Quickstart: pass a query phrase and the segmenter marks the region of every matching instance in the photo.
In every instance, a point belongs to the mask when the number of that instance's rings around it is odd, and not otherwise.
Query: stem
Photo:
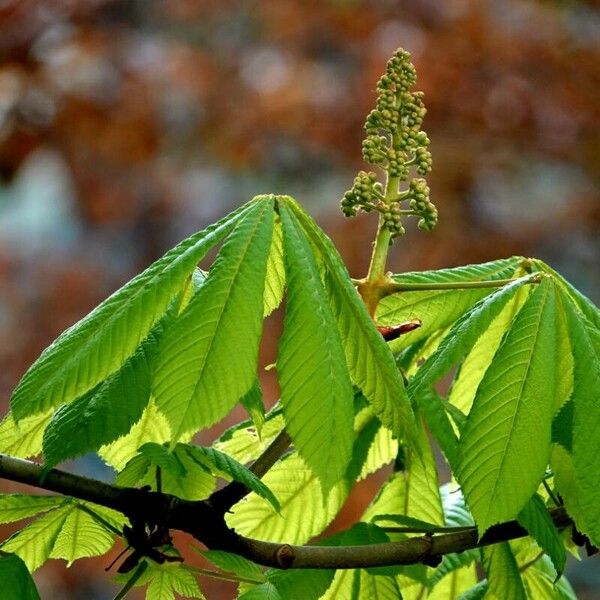
[[[517,279],[513,278],[507,278],[505,279],[474,281],[412,283],[404,283],[392,281],[386,284],[382,289],[382,297],[401,292],[418,291],[435,291],[450,290],[473,289],[491,288],[502,287],[511,283]],[[541,277],[529,279],[528,283],[540,283]]]
[[[42,465],[0,454],[0,477],[10,480],[25,483],[118,510],[131,518],[186,532],[210,548],[236,553],[258,564],[278,568],[329,568],[366,568],[378,566],[417,564],[447,554],[527,536],[528,532],[515,520],[491,527],[481,539],[476,527],[439,535],[414,537],[400,542],[390,542],[360,546],[294,546],[286,544],[266,542],[241,536],[227,526],[221,510],[207,501],[187,501],[165,494],[139,489],[117,487],[102,482],[52,469],[41,483]],[[559,529],[573,524],[563,507],[549,510],[552,520]],[[277,438],[285,440],[283,432]]]
[[[367,282],[373,284],[385,276],[385,270],[390,239],[391,239],[391,233],[384,225],[383,215],[379,215],[379,219],[378,228],[371,259],[367,276]],[[387,177],[385,196],[383,202],[388,205],[394,200],[398,192],[399,178],[395,177]]]
[[[122,600],[134,586],[135,584],[141,577],[148,567],[148,562],[144,561],[139,564],[137,568],[125,585],[121,590],[114,598],[114,600]]]
[[[189,565],[187,565],[186,569],[194,572],[199,575],[209,577],[215,579],[238,583],[240,582],[252,584],[261,584],[265,581],[240,576],[232,574],[232,575],[212,570]]]
[[[391,526],[389,527],[381,527],[382,530],[389,533],[419,533],[423,534],[428,533],[448,533],[471,530],[472,526],[443,527],[431,527],[426,529],[417,527],[411,527]]]
[[[561,504],[557,497],[555,495],[553,491],[549,486],[546,480],[544,479],[543,478],[542,483],[546,491],[556,506],[561,506]]]
[[[542,550],[535,556],[529,561],[525,563],[519,567],[519,572],[523,572],[533,565],[544,556],[544,551]]]

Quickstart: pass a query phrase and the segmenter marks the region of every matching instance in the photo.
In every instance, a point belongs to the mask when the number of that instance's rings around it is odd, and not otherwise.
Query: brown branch
[[[298,546],[260,541],[240,536],[226,524],[222,511],[214,507],[207,501],[186,501],[167,494],[131,488],[123,488],[53,469],[48,472],[42,482],[43,467],[36,463],[0,454],[0,477],[88,501],[120,511],[131,518],[157,524],[189,533],[208,547],[236,553],[256,563],[277,568],[356,568],[423,563],[444,555],[526,536],[528,532],[515,520],[491,527],[479,541],[476,528],[431,536],[414,537],[403,541],[357,546]],[[558,528],[564,528],[572,523],[563,507],[549,510],[553,521]]]

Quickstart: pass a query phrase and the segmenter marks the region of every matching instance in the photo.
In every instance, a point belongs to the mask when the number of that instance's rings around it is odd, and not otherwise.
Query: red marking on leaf
[[[401,324],[389,326],[377,326],[377,329],[382,336],[387,341],[391,341],[397,339],[397,338],[418,328],[423,324],[419,319],[402,322]]]

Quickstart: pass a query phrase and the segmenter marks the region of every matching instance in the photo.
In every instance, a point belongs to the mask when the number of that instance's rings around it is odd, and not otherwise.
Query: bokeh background
[[[12,389],[29,364],[54,337],[172,245],[260,192],[290,193],[308,207],[342,251],[353,276],[365,274],[375,226],[372,216],[344,220],[337,203],[362,164],[360,149],[364,117],[373,105],[375,84],[389,55],[400,46],[412,52],[429,112],[424,127],[431,138],[434,168],[429,181],[441,221],[434,233],[411,232],[392,250],[390,268],[396,271],[443,267],[519,254],[537,256],[550,263],[596,302],[600,300],[599,192],[600,9],[597,1],[503,0],[245,1],[217,0],[0,0],[0,409],[4,412]],[[83,560],[68,571],[62,562],[45,566],[36,576],[44,599],[108,599],[116,592],[97,560]],[[595,559],[570,568],[570,577],[582,598],[600,598],[600,563]],[[357,515],[372,495],[377,478],[361,486],[336,526]],[[204,581],[208,598],[232,598],[232,588]],[[73,466],[81,472],[107,476],[98,463],[86,459]],[[277,327],[266,338],[265,356],[274,355]],[[2,481],[2,491],[19,489]]]

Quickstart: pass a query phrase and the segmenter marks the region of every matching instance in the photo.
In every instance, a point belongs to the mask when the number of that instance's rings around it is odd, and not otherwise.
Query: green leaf
[[[541,497],[536,493],[518,514],[518,522],[525,528],[538,544],[551,559],[559,577],[564,570],[566,559],[566,551],[558,531],[555,526]]]
[[[552,442],[562,445],[569,453],[572,452],[573,422],[575,407],[575,402],[572,400],[565,402],[555,416],[552,422]]]
[[[416,404],[422,413],[428,426],[438,443],[451,468],[455,470],[458,464],[458,460],[459,446],[457,437],[449,417],[448,405],[435,390],[430,387],[417,388],[416,394],[413,396]]]
[[[420,457],[413,452],[408,454],[406,458],[405,470],[394,473],[382,488],[374,500],[366,510],[362,517],[362,521],[369,521],[378,515],[387,514],[404,515],[440,526],[444,524],[444,520],[435,460],[424,429],[422,427],[419,433]]]
[[[221,570],[232,573],[245,579],[255,580],[257,582],[262,582],[266,581],[266,577],[261,568],[253,562],[238,555],[223,551],[216,550],[200,551],[200,554]]]
[[[582,513],[574,515],[578,529],[587,535],[594,545],[600,545],[600,438],[598,434],[600,427],[600,359],[589,333],[571,302],[564,302],[571,339],[574,362],[574,385],[572,398],[575,404],[573,419],[572,452],[577,501]]]
[[[464,592],[471,588],[477,581],[476,564],[467,564],[459,567],[453,570],[437,581],[427,597],[428,600],[443,600],[454,599]]]
[[[196,578],[192,572],[182,564],[176,563],[166,563],[161,565],[148,561],[148,567],[142,578],[136,583],[136,587],[143,585],[148,584],[146,592],[146,600],[173,600],[177,597],[204,599]]]
[[[226,236],[238,220],[246,215],[253,205],[246,205],[217,223],[185,240],[112,295],[80,321],[60,335],[41,355],[22,378],[11,399],[11,409],[16,421],[80,397],[118,369],[134,351],[179,292],[196,265],[213,246]]]
[[[115,479],[117,484],[123,486],[142,486],[147,485],[156,490],[157,486],[157,474],[156,467],[161,466],[161,488],[163,492],[188,500],[200,500],[208,497],[215,487],[216,479],[209,469],[190,456],[184,444],[178,444],[171,454],[165,446],[155,444],[146,444],[139,449],[141,453],[133,457]]]
[[[522,307],[530,292],[531,286],[523,286],[515,294],[504,306],[500,312],[482,332],[461,365],[459,371],[452,384],[448,397],[449,402],[458,408],[465,414],[469,413],[478,387],[485,373],[491,364],[505,334],[510,328],[513,320]]]
[[[488,583],[488,587],[485,598],[491,600],[526,600],[526,595],[516,561],[509,544],[506,542],[482,547],[483,565],[487,575]]]
[[[277,214],[273,213],[274,224],[273,227],[273,235],[266,268],[264,299],[264,317],[268,316],[280,305],[284,295],[285,285],[286,280],[283,247],[283,236],[281,222]]]
[[[488,590],[489,585],[487,579],[483,579],[485,580],[480,581],[475,585],[461,594],[458,600],[481,600],[485,597]]]
[[[532,274],[517,279],[511,283],[496,290],[480,301],[455,322],[448,334],[435,351],[425,362],[411,380],[408,387],[408,392],[411,398],[416,397],[421,387],[435,383],[471,349],[488,326],[496,317],[521,286],[531,282]]]
[[[225,515],[228,525],[243,535],[268,541],[302,544],[322,532],[337,514],[348,496],[349,486],[344,480],[339,481],[325,499],[319,480],[314,472],[308,468],[302,459],[295,452],[286,456],[272,467],[262,480],[280,501],[280,512],[259,496],[253,493],[232,508],[232,514]]]
[[[31,573],[38,568],[49,558],[57,538],[70,512],[74,510],[74,506],[70,504],[58,508],[47,513],[13,535],[0,546],[1,551],[16,553],[24,561]]]
[[[35,584],[26,566],[20,557],[14,554],[4,554],[0,553],[0,580],[2,583],[3,594],[7,600],[40,600]]]
[[[440,489],[445,517],[446,526],[451,527],[458,527],[473,526],[474,524],[472,517],[465,506],[464,499],[460,489],[452,489],[451,484],[446,484]],[[430,577],[429,581],[432,586],[436,586],[440,581],[453,572],[473,564],[477,560],[480,558],[480,551],[477,547],[460,553],[451,553],[444,556],[441,563]]]
[[[107,379],[99,386],[73,402],[60,408],[54,415],[44,433],[43,446],[46,468],[51,467],[65,460],[94,451],[128,433],[141,416],[150,399],[151,381],[153,368],[159,341],[164,329],[172,320],[168,313],[154,328],[132,357],[126,360],[121,369]]]
[[[138,421],[130,430],[128,434],[121,437],[115,441],[102,447],[98,452],[99,456],[108,464],[118,470],[122,470],[126,465],[137,453],[139,448],[146,442],[153,442],[161,444],[169,440],[171,436],[171,431],[165,416],[161,413],[153,399],[151,398]]]
[[[358,572],[358,579],[355,579],[353,593],[354,597],[358,599],[365,598],[372,598],[380,600],[395,600],[402,599],[402,595],[398,578],[394,576],[380,575],[377,576],[371,575],[367,570],[361,569]]]
[[[284,426],[283,416],[279,410],[275,409],[267,414],[260,438],[255,428],[250,426],[249,422],[242,423],[235,426],[226,431],[213,445],[214,448],[223,452],[233,457],[241,463],[247,463],[256,459],[267,447],[270,443],[280,432]]]
[[[555,575],[551,560],[546,556],[542,556],[533,564],[524,570],[521,575],[527,594],[528,600],[577,600],[576,594],[567,580],[564,576],[555,583]]]
[[[350,278],[342,260],[333,244],[304,210],[292,199],[288,197],[287,202],[293,209],[308,235],[320,254],[320,258],[327,270],[326,279],[330,299],[338,325],[352,381],[359,387],[373,408],[380,421],[396,435],[403,435],[414,444],[417,436],[414,417],[401,375],[396,366],[393,355],[374,325]]]
[[[262,428],[265,422],[265,409],[263,399],[263,394],[258,377],[250,389],[240,400],[240,402],[250,417],[259,435],[261,434]]]
[[[9,523],[21,520],[30,517],[57,507],[66,502],[63,496],[38,496],[22,494],[10,494],[8,495],[0,495],[0,523]]]
[[[289,208],[283,203],[280,208],[283,229],[287,286],[287,300],[283,334],[279,344],[277,363],[278,378],[286,427],[300,455],[319,477],[326,492],[343,477],[351,457],[353,436],[353,392],[338,331],[310,244]]]
[[[441,527],[439,524],[435,524],[405,515],[395,514],[382,514],[372,517],[372,522],[376,523],[379,521],[385,521],[390,523],[394,523],[403,527],[415,529],[415,532],[420,531],[424,533],[429,532],[433,532],[437,530]]]
[[[420,319],[422,323],[421,327],[409,336],[402,336],[391,344],[392,350],[396,352],[452,324],[476,303],[492,292],[492,288],[435,290],[419,291],[404,291],[385,297],[380,301],[376,314],[377,321],[382,324],[389,325],[413,319]],[[404,284],[435,284],[467,282],[502,279],[512,277],[520,262],[520,256],[491,262],[438,270],[406,273],[392,276],[396,282]]]
[[[50,558],[64,558],[67,562],[67,566],[71,566],[74,561],[84,557],[98,556],[106,553],[113,547],[115,534],[88,513],[78,508],[78,503],[73,503],[72,508],[66,516],[49,555]]]
[[[539,259],[536,259],[532,262],[542,271],[551,274],[565,292],[569,299],[574,303],[578,310],[582,313],[596,331],[600,330],[600,310],[593,302],[572,285],[556,271]]]
[[[279,593],[276,587],[273,583],[267,581],[264,583],[253,588],[239,596],[237,600],[284,600]]]
[[[8,412],[0,424],[0,452],[8,454],[14,457],[27,458],[38,455],[41,451],[44,430],[51,419],[54,409],[51,409],[44,412],[35,414],[24,418],[17,424],[14,419],[12,412]]]
[[[232,407],[251,387],[256,377],[258,350],[262,327],[263,295],[266,264],[272,233],[272,201],[256,202],[225,242],[204,284],[175,322],[166,332],[161,342],[153,386],[154,395],[159,409],[164,413],[172,427],[172,444],[179,440],[185,432],[211,425],[225,415]]]
[[[262,481],[248,469],[230,456],[216,449],[192,445],[179,445],[182,449],[188,453],[193,460],[205,465],[216,473],[224,473],[229,477],[241,483],[249,489],[268,501],[272,505],[275,510],[279,511],[279,502],[267,485]]]
[[[514,518],[537,489],[548,464],[553,403],[547,401],[554,396],[555,353],[554,296],[551,282],[545,279],[530,296],[503,341],[492,364],[488,369],[480,385],[460,441],[461,463],[456,475],[481,533],[494,524]]]

